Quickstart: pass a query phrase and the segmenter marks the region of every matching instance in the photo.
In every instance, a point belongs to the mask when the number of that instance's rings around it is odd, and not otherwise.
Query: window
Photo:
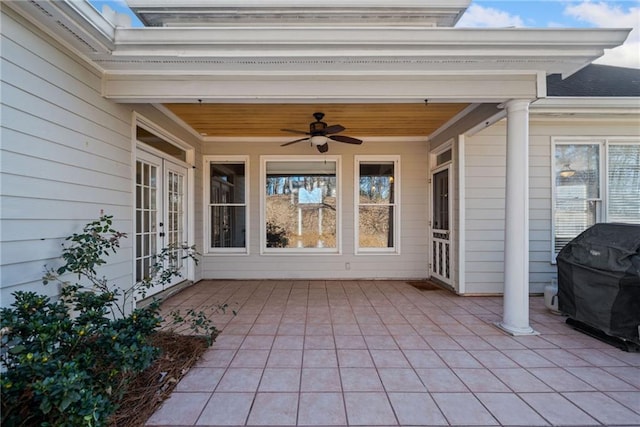
[[[248,170],[247,166],[248,160],[244,157],[207,157],[206,162],[208,173],[207,185],[208,199],[208,253],[223,252],[246,252],[247,244],[247,238],[246,234],[247,226]]]
[[[308,157],[274,158],[263,157],[264,182],[263,187],[263,251],[268,253],[291,252],[327,252],[336,253],[339,249],[339,201],[338,158],[329,156],[316,159]]]
[[[640,143],[636,142],[603,139],[603,140],[565,141],[556,141],[554,149],[554,186],[553,245],[554,257],[573,238],[592,225],[598,222],[613,222],[640,223]]]
[[[608,185],[607,190],[608,194],[607,215],[608,222],[619,222],[640,224],[640,144],[608,144]]]
[[[187,162],[187,152],[174,143],[169,142],[164,138],[157,135],[153,132],[139,125],[136,128],[136,139],[141,142],[183,162]]]
[[[357,156],[355,161],[356,173],[356,236],[357,252],[396,252],[398,248],[398,216],[399,196],[398,192],[399,158],[386,156]]]

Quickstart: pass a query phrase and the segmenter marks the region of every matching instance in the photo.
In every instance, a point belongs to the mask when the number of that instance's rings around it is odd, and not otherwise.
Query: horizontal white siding
[[[342,238],[342,254],[303,255],[260,255],[260,155],[317,155],[315,149],[303,143],[288,147],[280,147],[280,143],[273,142],[269,143],[225,143],[215,142],[205,143],[203,150],[204,155],[250,155],[250,198],[248,206],[250,216],[249,235],[249,255],[206,255],[203,261],[203,278],[237,278],[246,279],[275,278],[334,279],[389,278],[410,279],[425,278],[427,274],[427,210],[428,206],[427,189],[428,169],[426,144],[419,142],[400,142],[386,143],[365,141],[363,145],[355,146],[331,142],[329,154],[341,156]],[[373,155],[400,155],[401,191],[400,254],[354,255],[354,155]],[[350,263],[350,270],[346,269],[345,263]]]
[[[100,74],[64,50],[55,47],[55,43],[5,7],[2,7],[2,129],[1,246],[1,295],[3,307],[12,301],[11,293],[17,290],[33,290],[51,295],[58,293],[56,286],[42,286],[41,279],[46,265],[53,267],[60,264],[61,243],[65,237],[80,230],[84,224],[98,217],[102,211],[116,217],[116,229],[131,233],[131,108],[118,106],[100,96]],[[118,253],[101,272],[116,282],[131,282],[132,245],[128,238]]]
[[[465,223],[460,225],[465,227],[465,294],[497,293],[502,292],[504,248],[504,213],[505,151],[504,138],[497,130],[497,124],[467,139],[465,143],[464,173],[465,199]]]
[[[61,244],[66,236],[80,231],[86,223],[98,218],[102,212],[114,216],[116,229],[131,235],[133,230],[132,213],[132,119],[134,109],[159,123],[170,126],[170,130],[194,145],[195,138],[174,124],[152,106],[120,105],[101,97],[101,74],[83,62],[2,4],[1,75],[1,125],[0,250],[0,305],[5,306],[13,301],[11,293],[17,290],[33,290],[53,296],[59,292],[56,286],[42,286],[41,279],[46,268],[60,265]],[[129,287],[133,281],[133,238],[124,239],[117,255],[112,255],[101,272],[114,283]]]
[[[506,129],[504,120],[466,139],[465,174],[466,205],[465,242],[466,292],[470,294],[501,293],[503,289],[504,229],[504,204],[506,151]],[[543,292],[544,288],[557,274],[556,266],[551,263],[551,215],[552,211],[551,184],[551,141],[553,136],[631,136],[640,134],[640,128],[631,120],[588,120],[573,118],[562,120],[537,117],[533,108],[530,119],[529,177],[530,219],[529,225],[530,245],[530,292],[535,293]]]
[[[530,280],[532,292],[542,292],[552,279],[557,277],[557,266],[551,263],[552,251],[551,247],[552,203],[552,186],[551,168],[553,157],[551,142],[553,137],[562,136],[580,137],[591,136],[636,136],[640,135],[639,117],[622,120],[618,119],[605,120],[601,118],[595,120],[575,118],[562,121],[536,116],[535,111],[531,118],[530,135]]]

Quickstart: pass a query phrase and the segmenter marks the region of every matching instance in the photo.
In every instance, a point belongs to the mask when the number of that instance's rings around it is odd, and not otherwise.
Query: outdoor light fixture
[[[576,172],[576,171],[571,168],[569,163],[568,163],[566,164],[565,164],[559,173],[560,177],[564,178],[568,178],[574,176]]]
[[[323,145],[328,142],[328,140],[330,139],[323,135],[315,135],[310,138],[311,145],[318,146]]]

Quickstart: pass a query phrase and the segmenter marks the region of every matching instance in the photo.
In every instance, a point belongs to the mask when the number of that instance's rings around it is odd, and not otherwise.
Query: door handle
[[[160,237],[164,237],[165,235],[165,233],[164,232],[160,232],[159,235]]]

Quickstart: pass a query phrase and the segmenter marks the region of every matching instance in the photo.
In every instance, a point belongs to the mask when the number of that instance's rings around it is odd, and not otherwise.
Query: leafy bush
[[[288,246],[289,241],[286,230],[270,222],[267,222],[266,233],[267,247],[271,248],[272,247],[283,248]]]
[[[47,270],[43,283],[55,282],[61,284],[61,297],[54,301],[48,297],[31,292],[14,292],[15,301],[10,307],[0,309],[0,361],[4,370],[0,383],[2,394],[2,426],[101,426],[106,424],[109,416],[116,410],[118,402],[131,378],[151,365],[159,351],[149,344],[149,338],[163,321],[159,314],[159,302],[155,301],[145,308],[131,310],[127,308],[136,291],[144,295],[146,289],[159,283],[164,284],[179,274],[174,262],[178,256],[194,259],[196,254],[192,247],[166,248],[156,257],[151,276],[127,289],[121,289],[99,276],[96,269],[107,262],[103,258],[115,252],[125,234],[112,229],[112,216],[103,216],[98,220],[87,224],[81,234],[74,234],[66,239],[70,244],[63,244],[62,258],[65,263],[60,268]],[[62,279],[66,277],[78,277],[74,282]],[[205,323],[211,330],[212,325]]]

